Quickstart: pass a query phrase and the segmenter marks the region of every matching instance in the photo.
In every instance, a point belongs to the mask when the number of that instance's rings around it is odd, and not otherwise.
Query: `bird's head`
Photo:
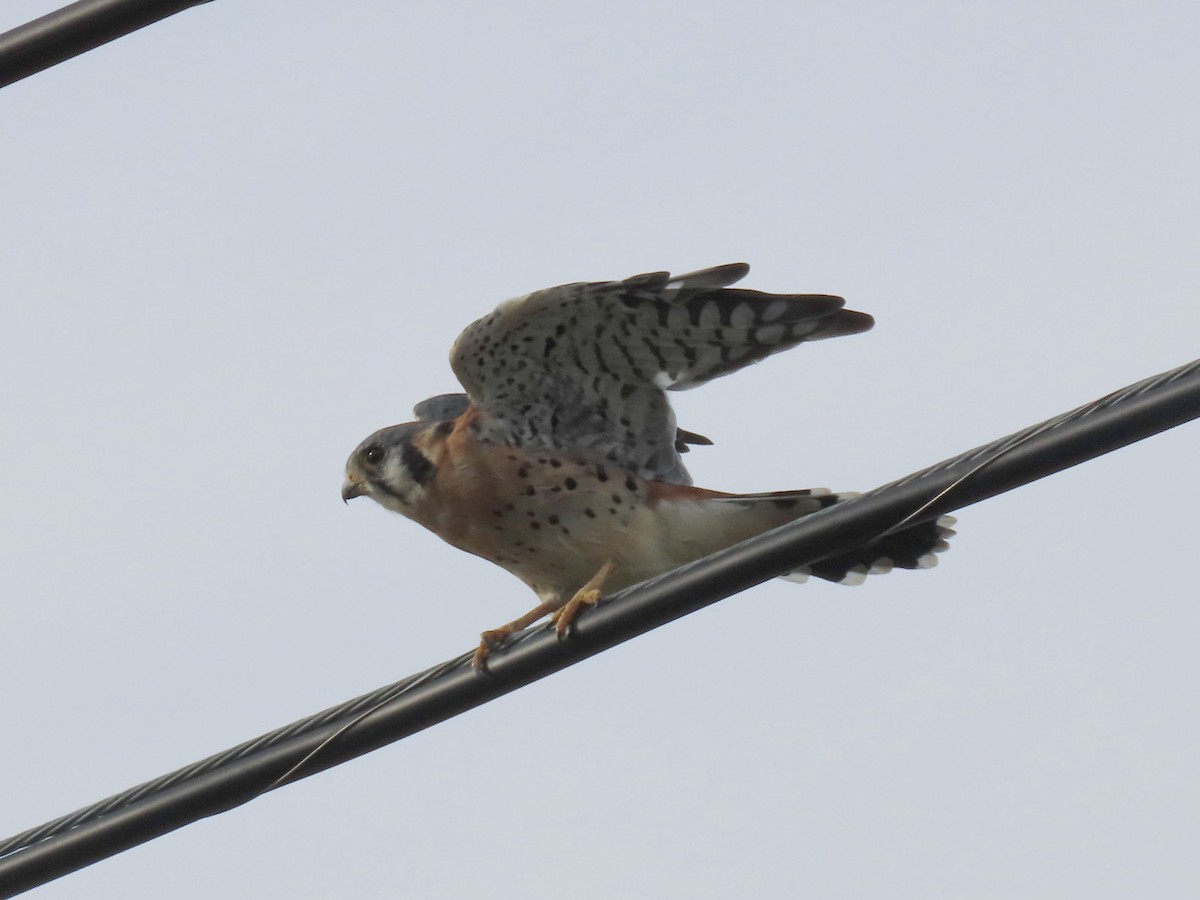
[[[436,471],[436,465],[421,448],[433,426],[428,422],[416,422],[391,426],[380,430],[366,438],[352,453],[346,463],[346,477],[342,487],[343,501],[367,495],[390,510],[412,517]]]

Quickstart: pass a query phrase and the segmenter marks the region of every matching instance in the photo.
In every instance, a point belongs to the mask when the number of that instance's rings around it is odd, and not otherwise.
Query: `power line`
[[[206,3],[211,0],[81,0],[0,35],[0,88],[191,7]]]
[[[231,809],[259,795],[398,740],[777,575],[857,547],[896,528],[926,521],[1127,445],[1200,416],[1200,364],[1198,360],[1113,393],[1087,405],[975,449],[615,595],[581,617],[570,640],[561,643],[547,626],[525,632],[490,657],[491,674],[485,676],[470,669],[468,654],[278,730],[0,843],[0,897],[9,897],[201,818]]]

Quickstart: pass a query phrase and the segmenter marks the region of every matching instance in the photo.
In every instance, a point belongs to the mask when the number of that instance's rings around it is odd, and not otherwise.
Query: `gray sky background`
[[[11,834],[469,649],[477,633],[528,609],[534,597],[514,578],[367,502],[344,507],[338,495],[344,458],[366,433],[407,418],[415,400],[456,388],[446,353],[461,328],[503,299],[553,284],[748,260],[754,289],[838,293],[879,320],[871,334],[804,347],[678,399],[680,423],[717,441],[688,457],[698,484],[719,489],[869,488],[1198,356],[1200,299],[1200,19],[1193,4],[379,3],[213,2],[1,91],[0,559],[2,712],[0,834]],[[1200,794],[1195,522],[1199,429],[1192,424],[960,513],[960,535],[935,572],[894,574],[855,589],[773,582],[391,747],[43,887],[44,898],[371,897],[1196,897]],[[0,28],[14,27],[61,4],[5,0]]]

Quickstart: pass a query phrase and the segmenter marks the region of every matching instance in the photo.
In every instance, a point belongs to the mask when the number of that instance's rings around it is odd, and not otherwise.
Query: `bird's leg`
[[[501,645],[505,639],[541,618],[558,610],[562,605],[562,600],[556,597],[539,605],[520,617],[498,628],[482,632],[480,643],[472,659],[472,667],[481,671],[486,670],[486,660],[491,650]]]
[[[472,659],[471,666],[479,671],[486,671],[488,657],[491,651],[500,645],[510,636],[549,614],[560,638],[564,638],[582,607],[595,605],[602,596],[602,586],[615,570],[615,561],[609,560],[604,563],[596,574],[564,605],[558,597],[553,597],[516,619],[498,628],[482,632],[480,643]]]
[[[612,575],[616,564],[610,559],[605,562],[597,573],[584,585],[580,588],[570,600],[552,615],[551,620],[560,639],[565,638],[572,624],[584,606],[594,606],[602,597],[602,585]]]

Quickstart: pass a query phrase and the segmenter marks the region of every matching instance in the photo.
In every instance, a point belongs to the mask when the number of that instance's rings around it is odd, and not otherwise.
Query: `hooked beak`
[[[341,493],[342,498],[345,504],[351,499],[362,496],[367,492],[366,485],[360,480],[352,475],[348,475],[342,486]]]

